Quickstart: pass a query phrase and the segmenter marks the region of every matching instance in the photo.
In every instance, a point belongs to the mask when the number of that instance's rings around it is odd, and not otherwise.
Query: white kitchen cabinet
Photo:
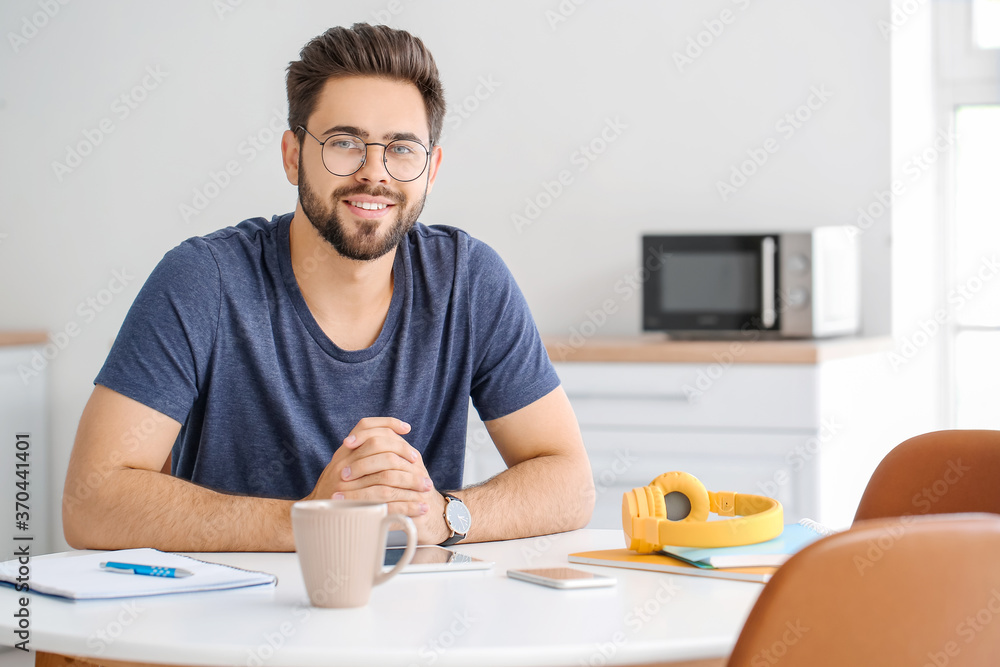
[[[709,490],[724,490],[773,496],[783,503],[786,523],[808,517],[838,528],[849,525],[867,480],[882,456],[907,436],[904,425],[892,417],[893,405],[884,395],[889,377],[883,354],[863,350],[860,354],[829,355],[807,363],[721,363],[716,356],[697,362],[626,362],[572,361],[555,364],[579,421],[592,466],[597,494],[591,528],[621,528],[621,494],[630,489],[648,484],[660,473],[679,469],[697,476]],[[466,485],[482,481],[504,469],[504,464],[472,410],[466,466]]]

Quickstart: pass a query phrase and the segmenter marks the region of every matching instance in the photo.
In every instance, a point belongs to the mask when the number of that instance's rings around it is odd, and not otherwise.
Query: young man
[[[445,104],[435,62],[420,40],[402,31],[359,23],[350,29],[334,28],[307,44],[288,70],[289,129],[282,138],[283,166],[300,195],[294,213],[267,220],[258,218],[182,244],[164,256],[133,304],[82,416],[68,470],[63,503],[64,533],[73,547],[108,549],[148,546],[173,551],[293,550],[290,505],[300,498],[376,499],[413,518],[422,544],[503,539],[581,528],[591,516],[595,492],[576,419],[542,346],[525,301],[504,264],[490,248],[452,227],[426,227],[416,221],[441,166],[440,134]],[[509,469],[482,485],[461,490],[469,395]]]

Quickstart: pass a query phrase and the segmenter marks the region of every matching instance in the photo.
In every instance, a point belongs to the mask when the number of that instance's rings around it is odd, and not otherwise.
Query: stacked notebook
[[[30,563],[30,591],[76,600],[108,599],[141,596],[221,590],[254,586],[274,586],[278,579],[273,575],[202,561],[185,556],[146,548],[86,554],[61,558],[33,558]],[[177,578],[116,573],[100,569],[100,564],[106,560],[147,565],[163,568],[179,568],[191,572],[192,576]],[[0,584],[16,586],[19,564],[17,559],[0,563]]]
[[[676,547],[666,546],[658,553],[641,555],[627,549],[603,550],[570,554],[568,561],[575,563],[657,571],[696,576],[706,576],[747,581],[766,582],[781,564],[805,546],[834,532],[817,523],[806,519],[794,524],[786,525],[781,535],[769,541],[744,546],[713,548]]]

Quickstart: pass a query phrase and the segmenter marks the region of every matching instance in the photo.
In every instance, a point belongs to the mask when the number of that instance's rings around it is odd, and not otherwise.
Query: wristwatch
[[[471,514],[462,500],[452,494],[444,493],[446,503],[444,515],[445,521],[447,526],[451,532],[451,536],[441,543],[440,546],[449,546],[456,543],[465,538],[471,526]]]

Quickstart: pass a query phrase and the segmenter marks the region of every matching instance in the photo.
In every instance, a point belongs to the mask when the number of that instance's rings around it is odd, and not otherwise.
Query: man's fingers
[[[344,481],[354,480],[369,475],[383,471],[397,470],[413,474],[417,472],[418,467],[395,452],[389,451],[381,451],[365,456],[361,456],[345,461],[344,466],[340,472],[340,478]]]
[[[418,493],[393,487],[379,486],[372,486],[350,491],[341,491],[333,494],[333,499],[363,500],[388,503],[388,513],[402,513],[411,517],[418,517],[426,514],[429,508],[428,503],[421,499]]]
[[[361,445],[365,440],[363,436],[366,431],[371,431],[377,429],[386,429],[398,435],[403,435],[409,432],[411,427],[408,423],[393,417],[371,417],[362,419],[345,439],[342,443],[346,446],[352,448]]]
[[[341,484],[341,490],[358,489],[370,486],[382,486],[414,491],[421,493],[429,491],[434,487],[429,477],[399,470],[384,470],[364,475],[355,475],[353,470],[351,470],[352,479],[345,479],[346,484]]]
[[[410,463],[415,463],[420,460],[420,453],[397,434],[387,429],[382,428],[362,432],[348,445],[351,436],[343,442],[349,449],[357,451],[359,456],[367,456],[377,452],[392,452]]]
[[[396,502],[388,503],[388,513],[399,513],[414,518],[419,517],[427,513],[428,509],[428,503],[410,501],[412,502]]]

